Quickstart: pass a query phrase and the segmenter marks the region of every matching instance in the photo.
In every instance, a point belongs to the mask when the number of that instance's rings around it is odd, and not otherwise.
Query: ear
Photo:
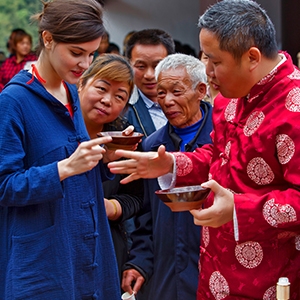
[[[48,31],[43,31],[42,33],[42,37],[45,48],[50,49],[52,45],[53,41],[53,37],[51,33]]]
[[[250,70],[251,70],[255,69],[260,62],[261,60],[261,55],[262,57],[260,50],[256,47],[251,47],[248,51],[248,57],[250,65]]]
[[[197,91],[199,92],[201,100],[206,96],[207,89],[207,85],[204,83],[200,82],[200,84],[199,82],[196,88]]]

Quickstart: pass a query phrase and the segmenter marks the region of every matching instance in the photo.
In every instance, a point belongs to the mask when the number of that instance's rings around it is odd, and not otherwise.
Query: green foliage
[[[6,44],[12,29],[17,28],[21,28],[27,31],[32,36],[33,40],[33,48],[37,45],[38,41],[37,25],[30,20],[31,16],[41,11],[42,7],[42,2],[39,0],[0,0],[0,37],[1,35],[0,44],[0,50],[7,52]]]

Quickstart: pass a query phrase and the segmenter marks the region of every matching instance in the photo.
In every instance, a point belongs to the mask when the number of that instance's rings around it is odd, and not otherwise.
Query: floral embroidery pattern
[[[290,75],[287,76],[287,77],[292,80],[297,79],[295,80],[300,80],[300,71],[298,69],[294,68],[293,74],[292,72]]]
[[[295,237],[295,244],[296,250],[300,251],[300,236],[299,235]]]
[[[264,160],[264,159],[260,157],[255,157],[257,158],[254,158],[248,163],[247,168],[247,173],[250,179],[254,181],[256,184],[261,185],[265,185],[269,184],[273,181],[275,176],[270,167]]]
[[[202,229],[202,238],[204,246],[205,247],[207,247],[209,243],[210,239],[209,234],[209,230],[207,226],[203,226]]]
[[[295,152],[295,145],[293,141],[288,135],[284,134],[280,134],[276,136],[276,143],[277,153],[278,159],[281,164],[285,164],[289,162],[293,156]]]
[[[276,286],[273,286],[268,289],[266,291],[263,296],[263,300],[277,299],[276,298]]]
[[[300,89],[299,87],[295,87],[297,88],[292,89],[288,94],[286,98],[285,106],[289,111],[294,112],[300,112]]]
[[[189,157],[182,153],[173,153],[174,157],[175,155],[177,170],[177,176],[184,176],[188,174],[192,171],[193,167],[193,165],[191,160]]]
[[[257,84],[258,85],[263,85],[272,80],[273,80],[273,79],[276,74],[278,70],[276,67],[274,70],[260,80]]]
[[[220,272],[216,271],[212,273],[212,274],[209,281],[209,287],[211,292],[215,298],[215,299],[220,300],[221,300],[227,297],[229,294],[230,293],[229,286],[226,280],[221,274]]]
[[[276,203],[275,204],[275,199],[271,199],[265,203],[263,207],[263,215],[265,219],[271,226],[276,227],[280,224],[291,222],[293,222],[297,220],[297,216],[295,211],[293,207],[289,204],[284,204],[284,205]]]
[[[256,112],[251,113],[247,120],[243,130],[244,134],[248,137],[252,135],[260,126],[265,118],[265,116],[263,112],[259,111],[254,111]]]
[[[229,122],[233,120],[235,118],[237,105],[238,99],[232,99],[227,106],[225,110],[225,118],[227,122]]]
[[[220,153],[220,158],[221,156],[222,160],[221,166],[225,165],[228,162],[230,153],[231,145],[231,141],[228,141],[225,147],[224,153]]]
[[[263,252],[262,248],[259,243],[251,241],[250,241],[243,243],[236,246],[235,250],[235,254],[236,258],[240,264],[246,268],[251,269],[257,267],[261,262],[263,258]]]

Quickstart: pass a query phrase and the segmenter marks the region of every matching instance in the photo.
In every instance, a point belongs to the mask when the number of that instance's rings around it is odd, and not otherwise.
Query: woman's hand
[[[111,141],[112,138],[109,136],[105,137],[101,137],[80,143],[76,150],[70,157],[58,162],[58,171],[61,181],[71,176],[83,173],[92,169],[96,166],[103,157],[106,151],[103,147],[99,146]]]
[[[118,200],[114,199],[108,199],[104,198],[104,200],[106,212],[108,219],[113,221],[118,219],[122,214],[122,208]]]
[[[105,146],[106,152],[103,157],[103,162],[106,163],[107,163],[120,159],[121,157],[120,155],[116,154],[116,151],[120,146],[116,144],[112,143],[110,143],[109,147]],[[126,129],[122,131],[122,134],[129,136],[134,132],[134,127],[135,126],[131,125],[126,128]],[[138,145],[138,142],[137,144],[131,145],[122,145],[122,149],[130,151],[134,151],[137,149]],[[139,143],[141,141],[140,139]]]

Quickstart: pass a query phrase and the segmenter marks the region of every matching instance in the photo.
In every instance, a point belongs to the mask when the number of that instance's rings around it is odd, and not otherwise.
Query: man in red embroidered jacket
[[[111,164],[110,169],[115,173],[127,171],[129,175],[123,183],[142,177],[147,178],[165,175],[159,178],[162,188],[177,186],[201,184],[212,190],[203,207],[192,211],[195,223],[203,226],[201,243],[202,249],[197,299],[276,299],[276,283],[279,277],[288,277],[291,283],[290,299],[300,299],[300,146],[300,72],[293,64],[289,54],[277,50],[274,27],[264,10],[254,1],[242,0],[224,0],[210,7],[199,20],[201,48],[208,57],[207,74],[212,77],[215,88],[222,94],[216,98],[213,115],[214,132],[211,134],[215,144],[205,146],[192,153],[167,153],[162,145],[157,152],[139,153],[120,151],[119,154],[132,159]]]

